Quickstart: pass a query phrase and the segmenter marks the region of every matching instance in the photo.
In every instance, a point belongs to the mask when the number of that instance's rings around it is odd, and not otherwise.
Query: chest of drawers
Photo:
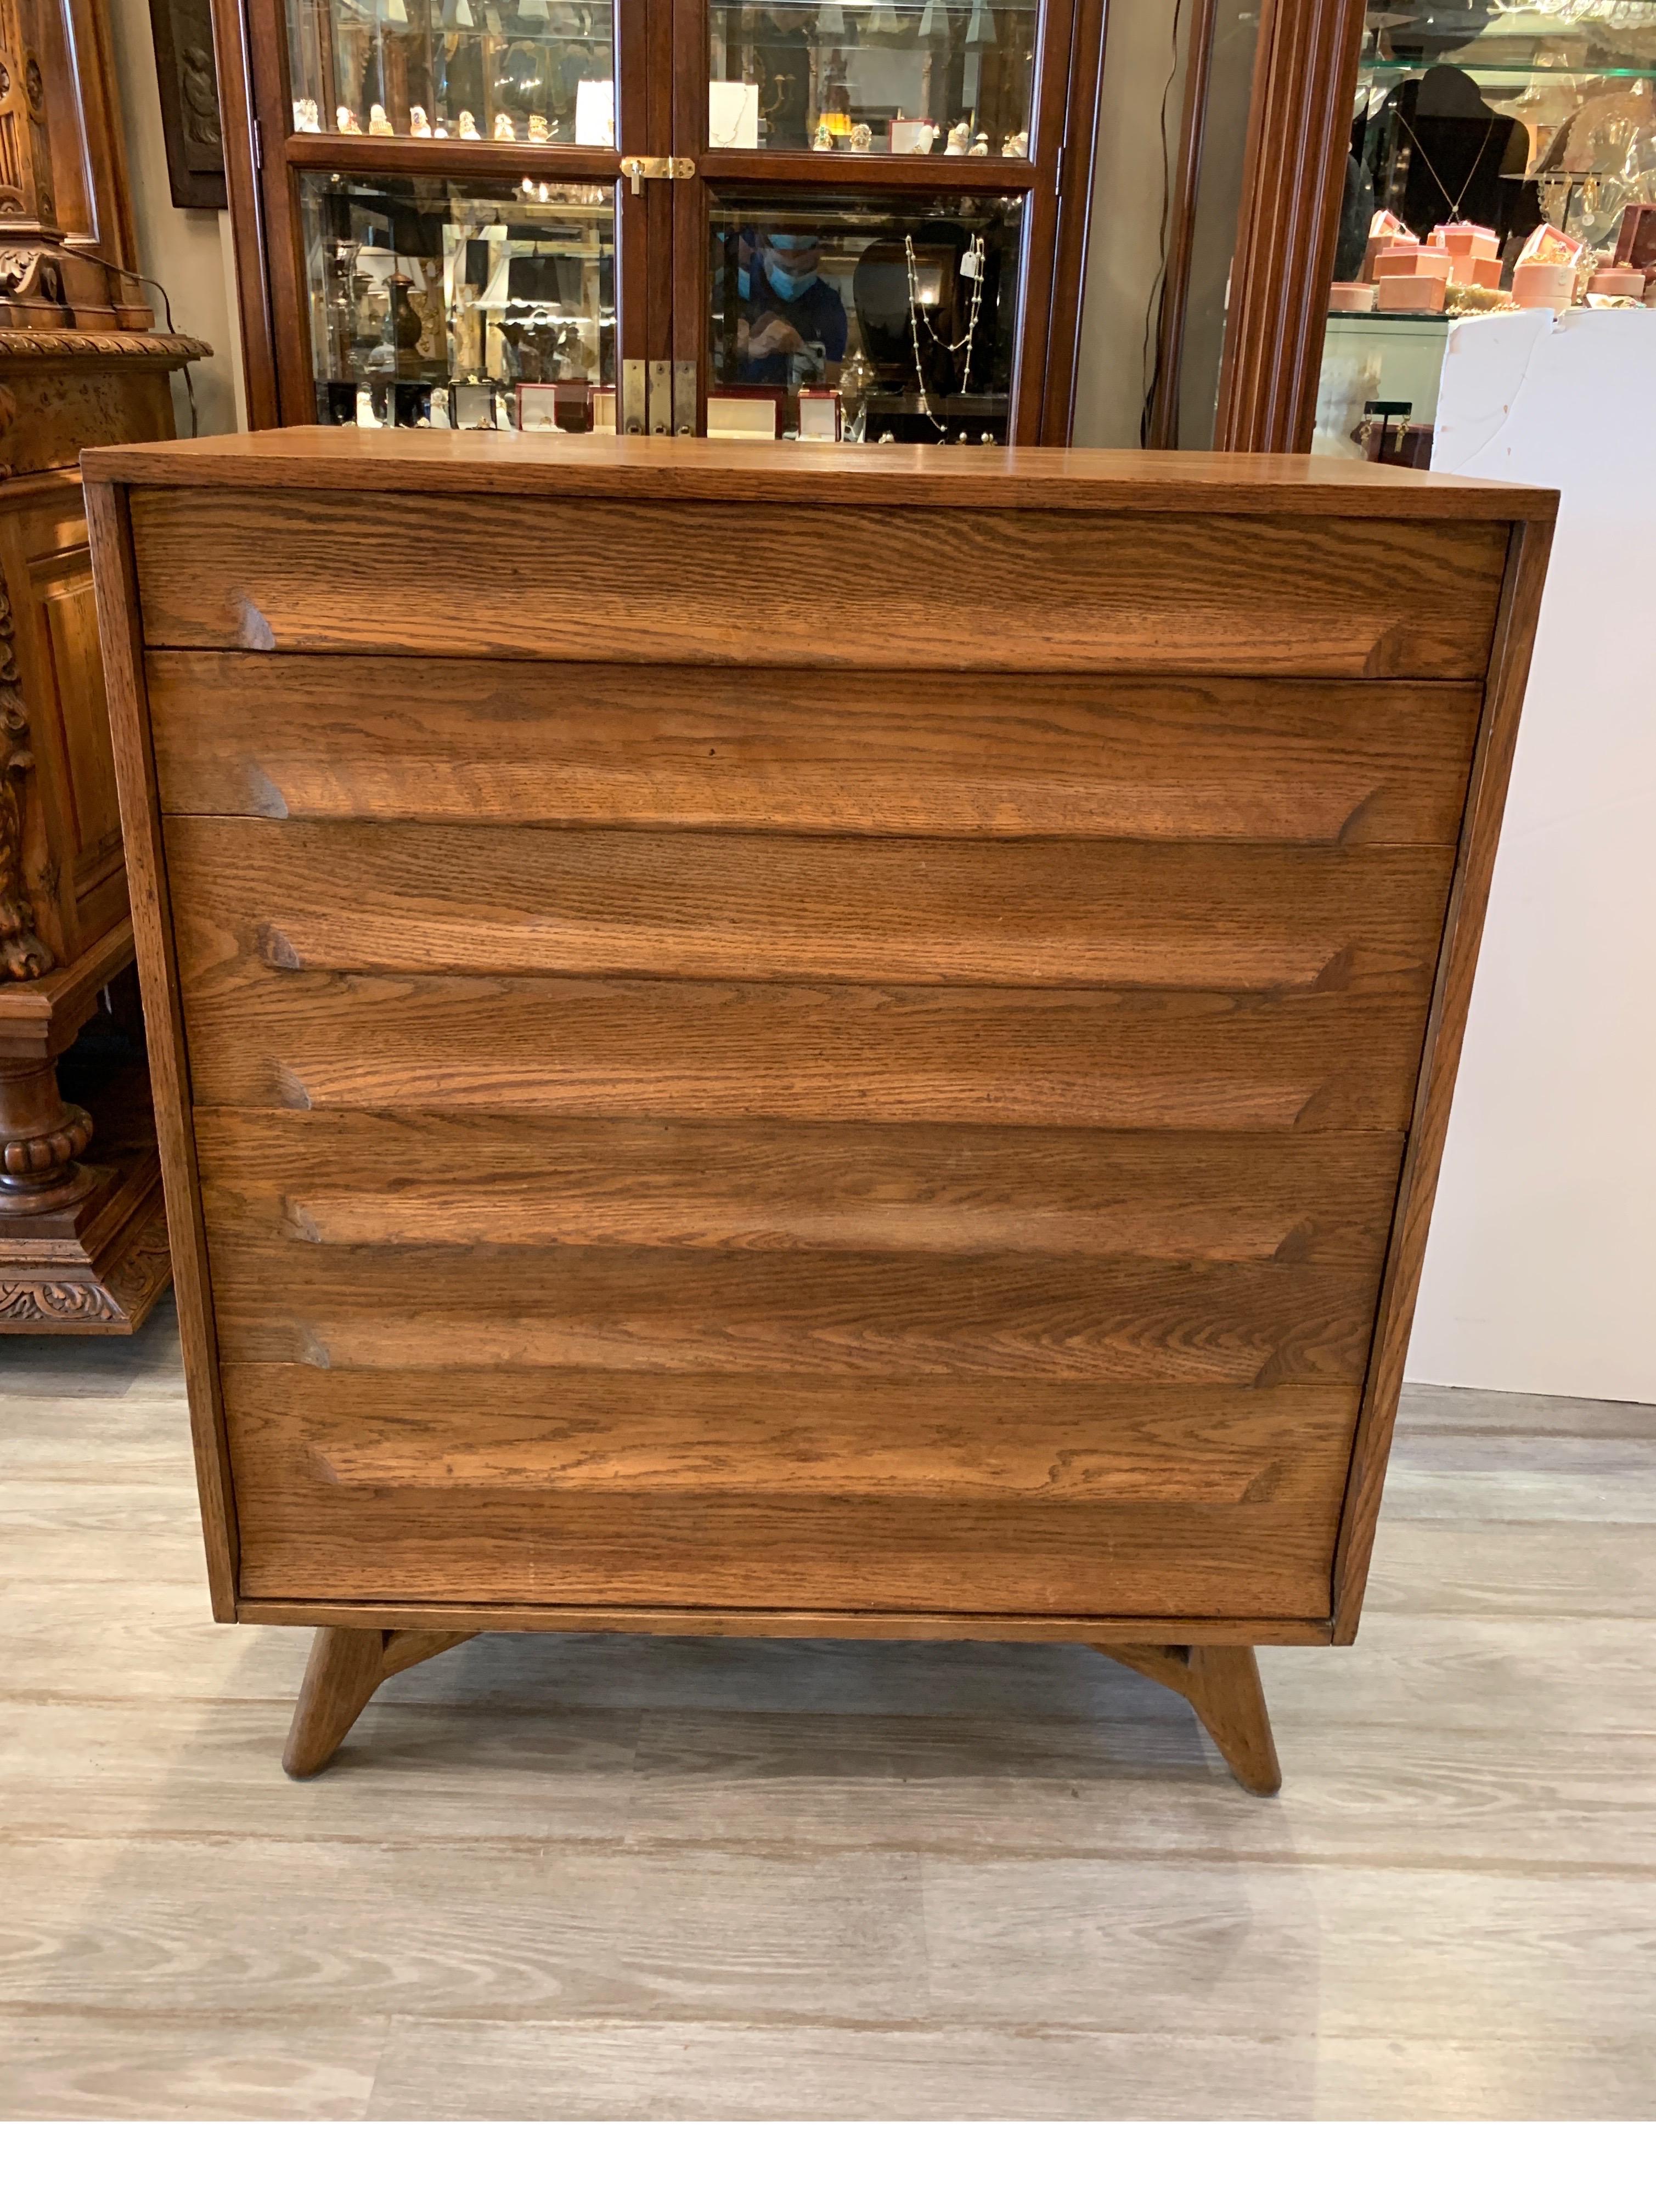
[[[219,1617],[320,1630],[289,1753],[295,1772],[321,1765],[384,1674],[480,1629],[1081,1639],[1184,1689],[1241,1778],[1269,1788],[1276,1774],[1251,1647],[1355,1634],[1551,523],[1553,495],[1298,459],[782,448],[337,430],[88,455],[94,550],[214,1603]]]

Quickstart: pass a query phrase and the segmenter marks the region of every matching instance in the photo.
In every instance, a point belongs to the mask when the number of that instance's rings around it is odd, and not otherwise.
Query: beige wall
[[[1137,447],[1144,399],[1154,363],[1154,325],[1147,344],[1146,327],[1159,296],[1164,169],[1177,161],[1192,5],[1184,0],[1176,60],[1172,47],[1173,0],[1109,0],[1078,368],[1075,443],[1087,446]],[[1201,176],[1192,243],[1180,392],[1179,443],[1188,448],[1210,446],[1231,260],[1233,251],[1261,0],[1217,0]],[[1166,88],[1166,149],[1164,154],[1161,112]]]
[[[1078,363],[1074,442],[1085,447],[1137,447],[1148,368],[1145,320],[1159,277],[1163,167],[1160,104],[1172,61],[1172,0],[1109,0]],[[1183,31],[1167,103],[1167,138],[1176,152],[1183,85]]]
[[[166,287],[176,328],[210,344],[214,356],[192,369],[199,429],[203,435],[245,427],[228,213],[175,209],[171,201],[148,0],[108,0],[128,160],[140,270]],[[190,428],[182,378],[173,380],[180,435]],[[149,292],[159,328],[164,322],[158,301]]]

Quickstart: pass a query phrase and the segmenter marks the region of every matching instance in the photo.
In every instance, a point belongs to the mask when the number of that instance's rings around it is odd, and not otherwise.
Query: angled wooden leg
[[[1092,1648],[1186,1697],[1238,1782],[1254,1794],[1274,1795],[1281,1787],[1282,1777],[1253,1649],[1245,1646],[1099,1645]]]
[[[326,1765],[378,1687],[392,1675],[469,1639],[469,1634],[326,1627],[317,1630],[282,1761],[287,1772],[297,1779],[313,1775]]]

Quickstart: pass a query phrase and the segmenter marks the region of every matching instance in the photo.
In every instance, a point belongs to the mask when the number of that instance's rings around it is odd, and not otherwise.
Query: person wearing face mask
[[[815,235],[762,231],[740,255],[737,278],[742,302],[737,338],[742,381],[790,385],[809,375],[813,362],[843,360],[848,331],[847,312],[837,291],[819,274],[820,248]]]

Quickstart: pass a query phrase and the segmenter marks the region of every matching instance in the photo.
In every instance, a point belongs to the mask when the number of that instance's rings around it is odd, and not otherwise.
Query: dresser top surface
[[[1056,449],[811,445],[639,437],[571,437],[347,428],[301,428],[89,451],[82,459],[85,478],[141,487],[392,492],[1002,508],[1162,514],[1237,514],[1508,523],[1552,520],[1558,497],[1553,490],[1308,456]]]

